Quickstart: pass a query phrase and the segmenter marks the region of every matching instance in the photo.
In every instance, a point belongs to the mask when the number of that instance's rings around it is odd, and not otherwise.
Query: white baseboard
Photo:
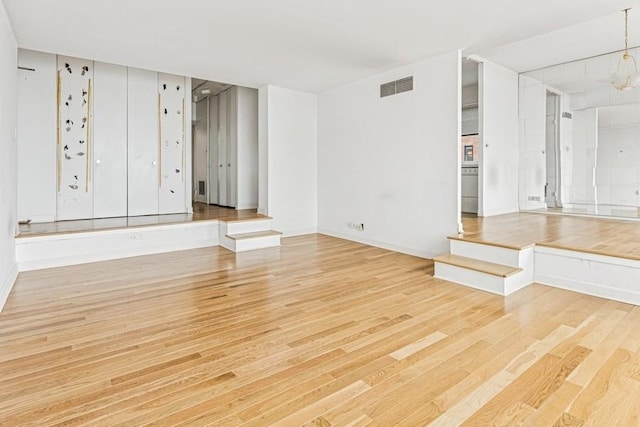
[[[5,279],[0,283],[0,312],[1,312],[12,289],[16,281],[19,271],[17,263],[14,263],[9,273]]]
[[[413,248],[405,247],[393,244],[355,236],[348,234],[339,233],[329,230],[321,228],[318,228],[318,233],[326,235],[356,242],[385,249],[410,255],[422,258],[431,259],[435,256],[446,252],[445,248],[441,253],[437,254],[431,252]]]
[[[144,255],[214,246],[219,245],[219,221],[198,221],[199,222],[129,228],[125,229],[107,230],[59,235],[48,235],[16,238],[16,259],[20,271],[25,271],[79,264]]]
[[[306,235],[313,234],[317,234],[319,229],[315,228],[309,228],[307,229],[302,229],[294,230],[282,231],[282,237],[290,237]],[[277,230],[280,231],[282,230]]]
[[[511,213],[519,212],[519,207],[517,206],[512,206],[508,207],[504,207],[492,209],[488,209],[484,210],[480,216],[485,217],[501,215]]]

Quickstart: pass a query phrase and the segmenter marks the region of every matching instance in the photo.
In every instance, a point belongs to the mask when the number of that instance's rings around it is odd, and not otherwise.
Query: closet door
[[[92,99],[93,61],[68,57],[58,56],[57,99],[57,114],[58,120],[57,143],[57,220],[65,220],[93,218],[93,186],[91,181],[92,127]]]
[[[227,157],[227,196],[228,206],[237,207],[237,174],[238,122],[238,87],[234,86],[229,91],[229,99],[227,121],[228,130],[227,151],[226,153]]]
[[[219,205],[224,206],[229,206],[228,195],[227,151],[229,137],[228,132],[228,118],[229,92],[228,90],[219,94],[219,117],[218,140],[218,171]]]
[[[185,78],[181,76],[159,73],[157,90],[160,107],[160,114],[159,139],[160,145],[159,174],[160,178],[159,187],[159,214],[185,213],[186,199],[185,171],[186,167],[185,127],[187,124],[185,120]]]
[[[158,214],[160,172],[159,161],[160,152],[159,129],[159,121],[160,111],[157,73],[150,71],[132,68],[128,68],[128,107],[127,111],[128,123],[128,216]]]
[[[219,204],[218,164],[218,148],[219,110],[219,100],[217,95],[213,97],[208,98],[209,108],[209,118],[208,122],[209,126],[209,172],[209,204]]]
[[[204,203],[208,202],[207,191],[207,179],[209,133],[208,112],[208,99],[204,98],[197,102],[196,107],[196,118],[193,135],[193,185],[196,190],[196,201]]]
[[[94,77],[95,78],[93,111],[94,123],[94,153],[93,157],[94,183],[94,217],[98,218],[127,216],[127,71],[126,67],[99,62],[95,62]]]

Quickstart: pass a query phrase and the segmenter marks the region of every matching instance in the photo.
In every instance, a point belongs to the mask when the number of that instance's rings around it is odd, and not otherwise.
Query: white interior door
[[[93,162],[94,174],[94,217],[98,218],[127,216],[127,67],[115,65],[100,62],[96,62],[94,73],[94,150]]]
[[[160,143],[158,134],[160,109],[159,102],[157,73],[141,69],[129,68],[128,73],[128,216],[159,214],[159,161]]]
[[[479,134],[480,156],[478,174],[478,215],[483,216],[489,216],[518,211],[518,169],[519,149],[517,141],[519,136],[518,105],[518,76],[515,72],[498,65],[486,61],[479,64]]]
[[[229,97],[227,119],[228,136],[227,145],[227,196],[228,206],[232,207],[236,207],[237,203],[237,151],[238,129],[238,87],[234,86],[229,91]]]
[[[219,109],[219,100],[218,96],[208,97],[209,109],[209,118],[208,122],[209,128],[209,160],[208,164],[209,186],[209,203],[214,204],[219,204],[219,199],[218,156]]]

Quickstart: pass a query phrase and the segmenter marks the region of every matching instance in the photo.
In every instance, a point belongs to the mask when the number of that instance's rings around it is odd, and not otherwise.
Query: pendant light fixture
[[[628,53],[628,12],[631,8],[623,9],[625,16],[625,47],[624,52],[619,61],[617,71],[610,76],[610,82],[617,90],[625,91],[636,87],[640,85],[640,73],[638,70],[635,58]]]

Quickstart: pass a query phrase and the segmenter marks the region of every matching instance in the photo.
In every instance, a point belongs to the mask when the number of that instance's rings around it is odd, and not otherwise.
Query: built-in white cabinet
[[[191,151],[185,142],[190,134],[190,109],[185,106],[185,93],[190,93],[190,80],[179,76],[76,58],[21,50],[19,54],[20,72],[18,142],[18,198],[20,220],[47,221],[189,212],[191,184],[189,179],[191,167]]]
[[[22,221],[46,222],[53,221],[56,215],[57,183],[56,178],[57,162],[56,158],[57,148],[56,144],[57,124],[56,110],[57,106],[57,60],[56,55],[22,49],[18,58],[18,78],[17,171],[18,190],[17,211],[18,219]]]
[[[159,210],[159,149],[159,116],[160,112],[157,73],[141,69],[129,68],[128,73],[128,203],[128,216],[158,214]]]

